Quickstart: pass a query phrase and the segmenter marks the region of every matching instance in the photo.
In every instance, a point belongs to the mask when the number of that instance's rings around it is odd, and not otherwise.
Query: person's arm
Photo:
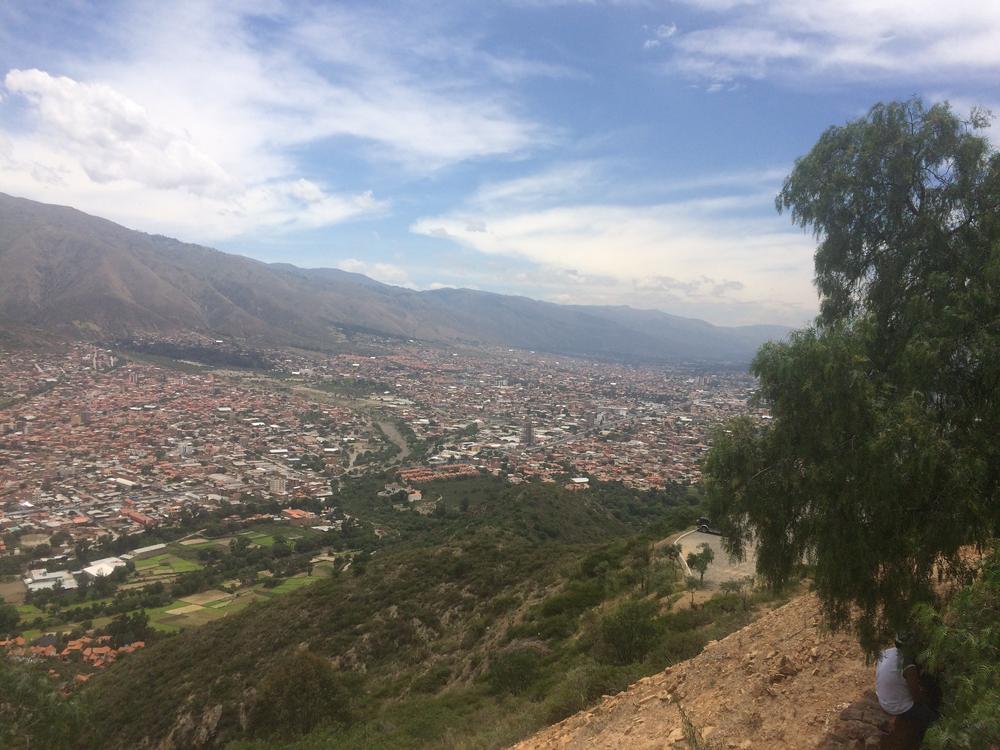
[[[910,692],[912,700],[916,703],[923,703],[923,690],[920,681],[918,668],[915,664],[911,664],[904,668],[902,673]]]

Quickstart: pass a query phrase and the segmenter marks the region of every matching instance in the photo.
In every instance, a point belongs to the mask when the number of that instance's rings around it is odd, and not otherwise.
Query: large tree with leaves
[[[977,111],[964,121],[945,104],[930,106],[915,100],[877,105],[864,118],[827,130],[809,153],[797,161],[777,198],[777,206],[818,237],[815,266],[821,311],[814,325],[761,348],[751,368],[760,381],[759,398],[773,414],[768,425],[745,417],[719,433],[704,466],[710,506],[737,555],[754,539],[760,575],[773,584],[782,584],[802,560],[815,564],[815,585],[832,625],[855,624],[863,645],[874,651],[905,619],[914,603],[932,598],[932,576],[942,572],[961,572],[960,547],[984,543],[1000,529],[1000,159],[981,133],[989,118]]]

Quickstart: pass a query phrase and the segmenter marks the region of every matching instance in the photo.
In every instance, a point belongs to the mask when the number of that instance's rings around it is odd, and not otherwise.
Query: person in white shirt
[[[895,646],[882,651],[877,662],[876,673],[876,695],[883,710],[892,715],[900,717],[916,726],[921,738],[928,727],[937,717],[937,713],[927,704],[920,678],[920,670],[913,660],[906,656],[905,639],[897,637]]]

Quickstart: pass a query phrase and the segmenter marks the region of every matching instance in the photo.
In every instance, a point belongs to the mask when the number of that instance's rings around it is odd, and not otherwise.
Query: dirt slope
[[[870,692],[874,679],[874,668],[865,664],[862,653],[850,635],[826,633],[821,629],[818,602],[814,596],[805,594],[720,641],[710,643],[699,656],[640,681],[618,695],[607,696],[601,704],[550,727],[515,746],[515,750],[553,750],[557,748],[619,749],[624,748],[687,748],[678,702],[709,748],[766,748],[770,750],[789,750],[879,747],[879,727],[887,718],[873,702]]]

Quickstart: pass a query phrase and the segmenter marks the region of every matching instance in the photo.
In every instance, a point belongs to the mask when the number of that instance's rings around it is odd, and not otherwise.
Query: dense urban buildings
[[[668,482],[695,482],[712,430],[732,415],[751,411],[766,420],[766,412],[748,405],[755,383],[741,372],[654,368],[591,362],[513,350],[452,350],[409,343],[371,356],[268,352],[269,370],[224,370],[185,362],[163,364],[82,343],[44,352],[9,351],[0,363],[0,529],[18,529],[22,545],[45,541],[59,531],[67,543],[135,533],[169,521],[191,507],[215,508],[253,498],[292,504],[303,499],[330,500],[341,477],[403,466],[402,480],[412,484],[440,475],[441,466],[453,473],[487,471],[515,482],[539,479],[585,489],[588,480],[617,481],[636,489],[662,488]],[[44,571],[26,586],[47,586]]]

